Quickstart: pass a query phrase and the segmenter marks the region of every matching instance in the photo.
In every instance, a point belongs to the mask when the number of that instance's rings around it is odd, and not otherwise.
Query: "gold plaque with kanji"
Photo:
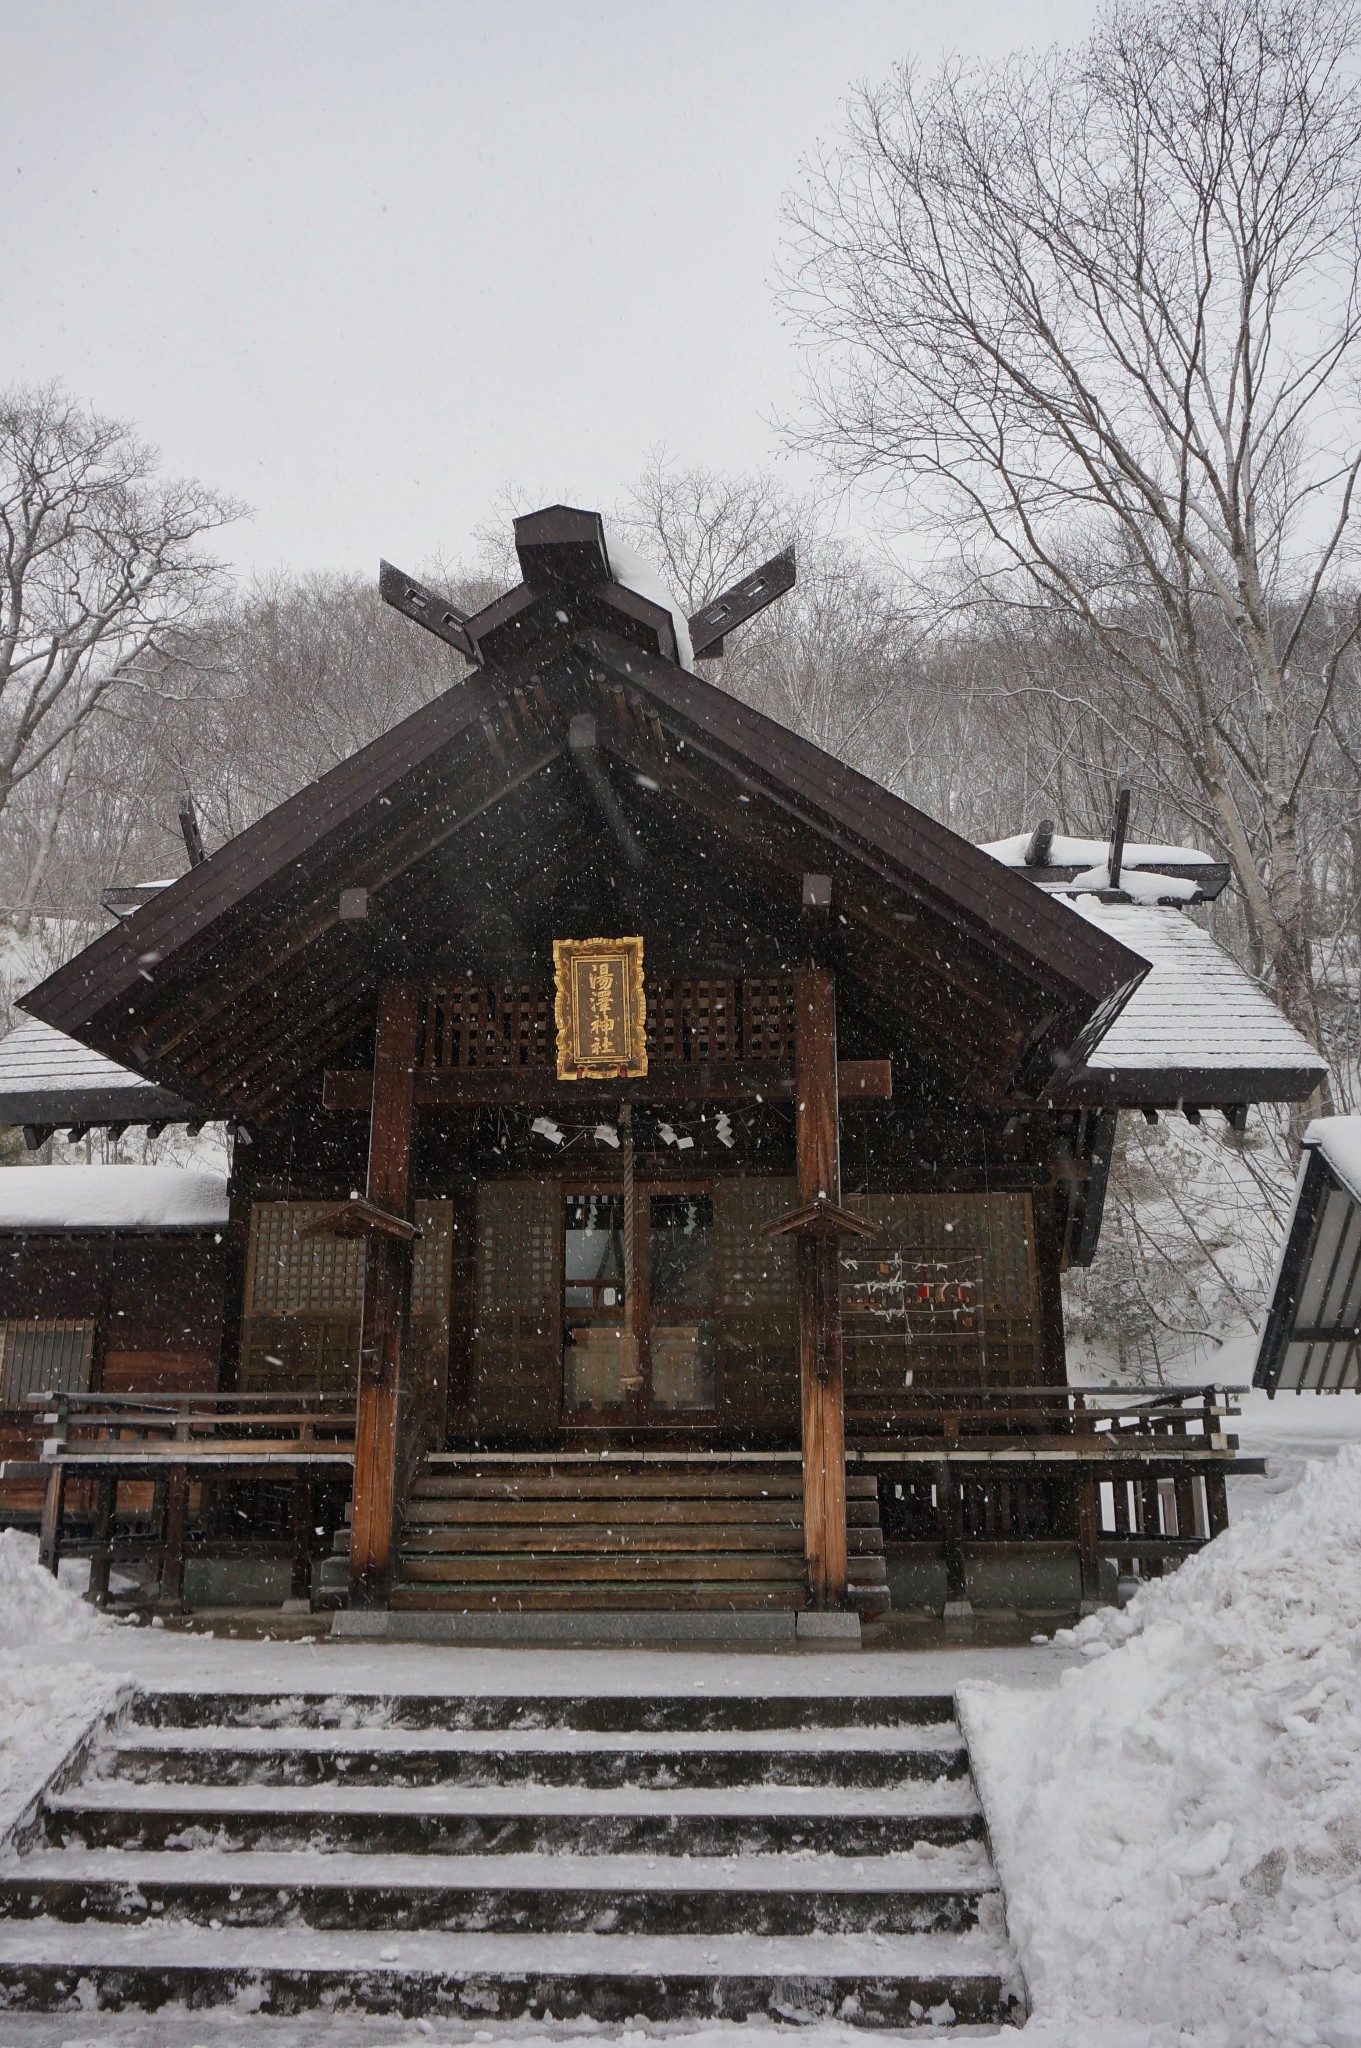
[[[640,1077],[648,1073],[642,937],[553,941],[556,988],[557,1070],[559,1080]]]

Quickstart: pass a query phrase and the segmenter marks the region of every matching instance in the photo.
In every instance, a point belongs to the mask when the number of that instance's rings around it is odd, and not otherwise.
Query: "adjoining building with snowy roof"
[[[473,616],[386,565],[384,597],[459,654],[446,692],[169,884],[120,892],[119,923],[21,1001],[49,1035],[0,1068],[0,1113],[33,1129],[216,1118],[235,1133],[225,1222],[210,1226],[222,1278],[215,1395],[240,1421],[252,1401],[298,1417],[315,1402],[350,1416],[353,1540],[338,1573],[354,1626],[539,1609],[737,1613],[784,1641],[805,1609],[874,1617],[894,1598],[964,1606],[1047,1572],[1075,1599],[1097,1596],[1115,1555],[1180,1555],[1220,1526],[1234,1453],[1212,1391],[1092,1403],[1067,1383],[1059,1276],[1093,1252],[1117,1113],[1223,1110],[1307,1097],[1323,1065],[1193,918],[1227,871],[1194,850],[1065,839],[1046,826],[983,850],[729,695],[701,672],[743,623],[793,583],[792,555],[762,565],[688,620],[592,513],[556,505],[515,522],[522,582]],[[564,1550],[561,1516],[464,1514],[460,1499],[499,1500],[511,1469],[527,1500],[555,1500],[577,1533]],[[605,1458],[622,1512],[600,1521],[593,1461]],[[222,1409],[181,1421],[222,1459]],[[70,1090],[32,1083],[37,1058],[72,1061]],[[67,1402],[103,1399],[95,1345]],[[42,1224],[0,1220],[0,1238],[51,1238],[50,1203]],[[72,1205],[69,1244],[105,1230]]]
[[[142,1125],[156,1132],[170,1124],[195,1124],[205,1121],[182,1097],[35,1018],[24,1019],[0,1041],[0,1123],[22,1127],[33,1150],[58,1128],[81,1135],[95,1126],[118,1131]]]
[[[1361,1116],[1323,1118],[1310,1125],[1305,1135],[1294,1204],[1260,1338],[1253,1383],[1269,1392],[1320,1393],[1361,1392]]]

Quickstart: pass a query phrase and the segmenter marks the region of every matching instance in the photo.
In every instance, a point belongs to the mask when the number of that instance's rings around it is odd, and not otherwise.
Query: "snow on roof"
[[[1061,867],[1088,867],[1106,864],[1110,851],[1110,839],[1075,838],[1055,833],[1051,842],[1047,865]],[[1213,865],[1216,857],[1194,848],[1129,842],[1124,847],[1121,863],[1139,867],[1200,864]],[[1033,834],[1023,832],[981,845],[979,849],[1009,867],[1021,867]]]
[[[1188,878],[1122,866],[1119,884],[1120,891],[1135,902],[1153,904],[1174,900],[1186,902],[1195,899],[1199,893],[1198,884]],[[1074,876],[1071,886],[1075,890],[1103,891],[1110,887],[1110,862],[1104,862]]]
[[[1269,999],[1203,928],[1180,911],[1138,904],[1108,903],[1093,895],[1065,899],[1071,909],[1149,962],[1151,971],[1087,1059],[1091,1070],[1315,1069],[1320,1075],[1326,1070],[1318,1054]]]
[[[229,1217],[226,1172],[153,1165],[97,1165],[27,1166],[0,1169],[0,1231],[207,1228],[224,1225]]]
[[[615,581],[668,611],[672,620],[676,638],[678,665],[693,671],[693,651],[687,618],[657,572],[647,560],[606,525],[605,535],[611,573]]]
[[[80,1043],[38,1019],[26,1019],[0,1041],[0,1096],[90,1090],[103,1094],[112,1091],[159,1093],[154,1083]]]
[[[1361,1116],[1320,1118],[1310,1124],[1303,1139],[1304,1147],[1318,1149],[1337,1178],[1354,1198],[1361,1203]]]

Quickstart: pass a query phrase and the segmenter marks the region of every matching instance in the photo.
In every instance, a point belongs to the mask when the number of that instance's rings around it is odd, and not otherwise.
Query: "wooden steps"
[[[620,1453],[604,1465],[539,1457],[485,1459],[442,1456],[428,1461],[413,1485],[400,1538],[394,1608],[472,1612],[493,1610],[796,1609],[806,1605],[802,1481],[798,1467],[680,1457],[673,1462]],[[875,1478],[867,1473],[847,1475],[850,1599],[863,1617],[881,1615],[889,1605]]]
[[[948,1696],[775,1695],[752,1687],[665,1695],[555,1693],[572,1666],[551,1673],[548,1693],[142,1692],[94,1743],[77,1776],[48,1789],[19,1850],[0,1870],[0,1999],[6,2040],[155,2041],[264,2040],[275,2020],[290,2039],[408,2036],[403,2020],[450,2039],[526,2021],[559,2037],[605,2026],[659,2042],[664,2030],[753,2022],[938,2032],[1022,2023],[1027,2012],[963,1736]]]

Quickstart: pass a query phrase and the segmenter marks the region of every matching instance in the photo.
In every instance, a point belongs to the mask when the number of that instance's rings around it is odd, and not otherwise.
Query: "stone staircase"
[[[612,1455],[610,1459],[441,1453],[429,1457],[412,1486],[400,1540],[393,1608],[454,1611],[792,1609],[805,1604],[802,1480],[797,1460]],[[850,1599],[864,1619],[887,1612],[889,1599],[875,1476],[853,1472],[847,1476]]]
[[[310,2009],[476,2021],[588,2017],[606,2023],[765,2018],[888,2026],[1019,2023],[1025,2010],[963,1742],[949,1698],[352,1696],[144,1694],[96,1747],[79,1782],[48,1794],[21,1852],[0,1867],[0,2011],[77,2010],[155,2009],[170,2002],[288,2015]]]

